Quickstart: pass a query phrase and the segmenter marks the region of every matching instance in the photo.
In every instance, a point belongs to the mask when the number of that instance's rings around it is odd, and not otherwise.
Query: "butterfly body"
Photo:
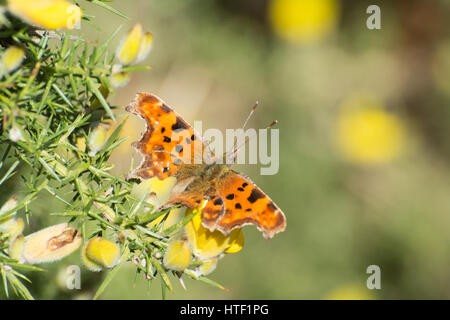
[[[177,181],[172,191],[170,199],[163,209],[178,204],[190,207],[199,207],[204,200],[208,200],[202,210],[202,224],[211,231],[218,230],[225,234],[229,234],[234,228],[239,228],[248,224],[253,224],[262,232],[265,238],[271,238],[277,233],[285,230],[286,222],[284,214],[249,178],[232,170],[229,165],[218,163],[204,163],[203,156],[207,145],[191,126],[186,122],[160,99],[154,95],[143,93],[139,93],[127,109],[143,118],[147,124],[147,128],[140,141],[135,144],[136,149],[144,156],[140,166],[128,174],[128,178],[146,179],[152,177],[163,179],[174,176]]]

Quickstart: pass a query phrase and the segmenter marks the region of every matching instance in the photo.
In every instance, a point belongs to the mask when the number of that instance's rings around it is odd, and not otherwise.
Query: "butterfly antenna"
[[[234,148],[234,149],[232,153],[232,159],[235,159],[237,155],[238,150],[249,142],[250,137],[248,136],[246,136],[245,139],[245,141],[240,145]],[[271,129],[273,127],[278,124],[278,120],[274,120],[272,123],[265,127],[267,128],[264,129]]]
[[[243,125],[242,128],[243,129],[245,128],[249,120],[255,111],[259,104],[259,101],[256,101],[250,112]]]
[[[259,104],[259,101],[256,101],[247,117],[242,126],[241,129],[245,129],[246,125],[248,124],[248,122],[252,116]],[[233,159],[236,157],[237,150],[240,148],[238,147],[237,149],[236,145],[237,142],[235,142],[231,151],[226,152],[224,156],[226,157],[226,156],[231,154]],[[245,144],[248,142],[246,138]]]

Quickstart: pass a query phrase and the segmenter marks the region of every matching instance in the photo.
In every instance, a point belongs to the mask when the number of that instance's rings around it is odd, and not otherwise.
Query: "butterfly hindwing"
[[[266,194],[259,189],[250,179],[231,170],[230,173],[221,180],[217,189],[217,193],[224,202],[224,212],[215,221],[209,220],[205,220],[205,215],[203,218],[203,224],[211,230],[217,229],[228,235],[234,228],[242,227],[247,224],[254,224],[262,232],[264,237],[268,239],[272,238],[275,234],[284,230],[286,226],[286,219],[283,213]]]
[[[135,148],[144,156],[140,166],[128,174],[128,178],[134,178],[145,179],[156,176],[161,180],[174,175],[184,163],[189,162],[194,163],[201,154],[203,150],[203,142],[200,136],[195,133],[192,127],[160,99],[154,95],[145,93],[138,93],[135,99],[125,110],[136,114],[145,120],[147,125],[147,129],[142,136],[139,142],[134,144]]]

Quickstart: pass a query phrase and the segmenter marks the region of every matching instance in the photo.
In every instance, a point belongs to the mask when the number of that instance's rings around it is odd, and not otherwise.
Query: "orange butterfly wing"
[[[143,155],[142,163],[134,170],[129,173],[127,178],[147,179],[155,176],[162,180],[168,177],[175,175],[180,166],[188,162],[193,163],[200,163],[202,154],[204,147],[203,141],[199,135],[194,132],[194,129],[166,104],[160,99],[154,95],[145,93],[137,93],[135,100],[125,109],[139,116],[146,121],[147,127],[140,140],[132,145]]]
[[[239,228],[247,224],[254,224],[263,234],[266,239],[272,238],[276,233],[284,231],[286,226],[286,219],[283,213],[266,194],[259,189],[250,179],[231,170],[219,183],[216,196],[208,202],[203,210],[203,225],[211,230],[217,229],[225,234],[229,234],[234,228]]]

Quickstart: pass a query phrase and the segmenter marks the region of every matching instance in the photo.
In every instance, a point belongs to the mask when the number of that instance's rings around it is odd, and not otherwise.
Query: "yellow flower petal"
[[[8,8],[11,12],[25,21],[31,24],[37,25],[47,29],[68,28],[73,28],[75,24],[79,23],[81,19],[82,13],[81,9],[79,7],[68,1],[62,0],[8,0]]]
[[[244,237],[243,233],[241,229],[234,229],[230,234],[230,241],[226,249],[225,248],[225,253],[236,253],[240,251],[243,248],[244,244]]]
[[[74,228],[67,225],[67,223],[64,223],[55,225],[36,232],[25,237],[25,240],[23,254],[25,261],[31,264],[49,262],[59,260],[75,251],[80,245],[82,240],[81,237],[81,233]]]
[[[171,177],[161,180],[155,176],[154,178],[148,179],[133,187],[131,195],[137,199],[142,199],[146,194],[150,197],[146,200],[150,203],[157,209],[168,201],[170,197],[171,191],[176,182],[176,177]],[[155,194],[155,197],[151,197],[150,194]]]
[[[81,260],[87,269],[94,272],[98,272],[102,270],[103,270],[103,266],[91,260],[87,255],[87,248],[89,244],[89,242],[86,242],[83,246],[81,250]]]
[[[153,37],[152,33],[148,32],[142,36],[136,62],[139,62],[144,60],[152,49],[153,41]]]
[[[181,221],[185,214],[185,208],[175,208],[170,211],[166,219],[163,224],[161,230],[165,230],[170,227]],[[163,215],[152,221],[146,225],[148,228],[152,228],[157,225],[161,222],[165,215]]]
[[[11,239],[15,238],[16,237],[20,234],[21,234],[24,228],[24,222],[22,218],[16,219],[15,218],[9,220],[5,222],[0,225],[0,231],[7,233]]]
[[[202,264],[196,268],[196,272],[197,276],[205,275],[203,276],[205,276],[211,273],[215,270],[219,259],[217,258],[219,257],[216,257],[202,261]]]
[[[21,234],[20,233],[13,241],[10,245],[9,250],[8,248],[9,257],[13,259],[19,260],[19,262],[23,262],[22,255],[24,247],[25,237]]]
[[[141,24],[136,24],[127,35],[118,48],[116,55],[118,59],[123,65],[127,65],[131,63],[136,57],[139,51],[142,36],[143,32]]]
[[[188,244],[186,241],[178,240],[170,243],[165,253],[163,261],[165,267],[172,270],[179,271],[183,271],[190,265],[191,261],[191,252]]]
[[[11,46],[7,49],[6,49],[2,56],[1,60],[1,64],[4,70],[8,73],[9,73],[14,70],[20,66],[25,57],[25,52],[23,49],[16,46]]]
[[[329,34],[335,27],[337,23],[339,7],[337,0],[272,0],[268,8],[270,21],[275,32],[282,38],[288,41],[297,43],[306,44],[321,39]]]
[[[107,268],[111,268],[115,266],[119,262],[120,256],[120,247],[116,244],[110,241],[100,237],[96,237],[88,241],[85,250],[85,254],[88,259],[96,264]]]
[[[195,212],[199,212],[196,216],[187,223],[185,227],[190,244],[193,250],[194,255],[203,259],[207,259],[215,257],[223,253],[229,244],[231,238],[224,235],[219,231],[211,232],[206,228],[201,225],[201,213],[199,208],[185,210],[187,216]]]

